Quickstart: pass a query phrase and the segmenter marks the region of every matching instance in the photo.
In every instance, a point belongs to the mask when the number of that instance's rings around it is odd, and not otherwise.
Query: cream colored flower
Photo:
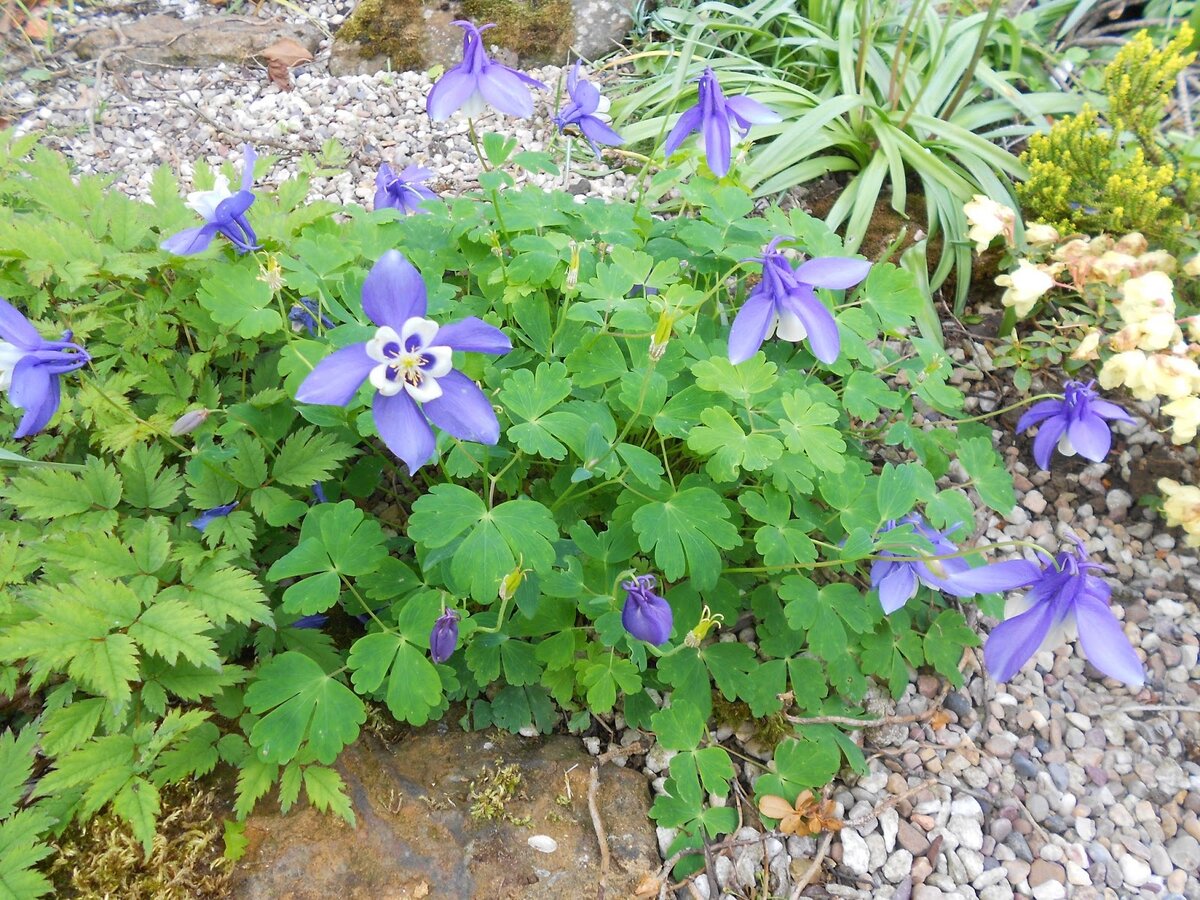
[[[1158,487],[1165,495],[1163,508],[1168,526],[1180,526],[1185,530],[1187,546],[1196,547],[1200,546],[1200,489],[1192,485],[1184,485],[1166,477],[1158,480]]]
[[[1019,263],[1018,269],[1008,274],[998,276],[995,280],[996,284],[1007,288],[1001,299],[1004,306],[1014,308],[1018,317],[1023,318],[1028,315],[1041,297],[1055,285],[1055,280],[1044,266],[1035,265],[1023,259]]]
[[[1189,276],[1193,277],[1200,276],[1200,253],[1188,260],[1188,261],[1183,267],[1183,272]]]
[[[1009,207],[980,194],[976,194],[963,208],[970,227],[968,234],[969,239],[976,242],[976,254],[983,253],[997,236],[1003,235],[1007,244],[1011,246],[1015,225],[1015,212]]]
[[[1138,256],[1144,253],[1148,250],[1148,242],[1142,234],[1137,232],[1132,232],[1122,237],[1115,243],[1114,248],[1116,251],[1134,256]]]
[[[1191,396],[1174,400],[1162,406],[1162,413],[1172,417],[1172,441],[1177,444],[1185,444],[1194,440],[1200,427],[1200,396]]]
[[[1115,286],[1123,277],[1131,273],[1137,264],[1137,258],[1133,256],[1113,250],[1103,253],[1092,262],[1090,272],[1093,280],[1100,280],[1107,284]]]
[[[1071,358],[1077,360],[1094,360],[1098,358],[1098,348],[1102,333],[1097,330],[1093,330],[1086,335],[1081,341],[1077,348],[1071,354]]]
[[[1183,398],[1193,394],[1200,394],[1200,366],[1190,357],[1157,353],[1150,356],[1142,373],[1142,385],[1155,393],[1173,400]]]
[[[1154,398],[1156,392],[1145,385],[1144,375],[1148,362],[1146,354],[1138,349],[1116,354],[1105,361],[1098,375],[1099,384],[1107,390],[1122,386],[1127,387],[1137,399],[1148,400]]]
[[[1152,317],[1166,313],[1174,317],[1175,305],[1173,294],[1173,284],[1169,276],[1162,272],[1154,271],[1126,281],[1122,286],[1122,298],[1119,304],[1119,309],[1122,319],[1128,323],[1138,323]]]
[[[1025,238],[1028,243],[1034,245],[1045,245],[1057,243],[1060,239],[1060,234],[1053,226],[1041,223],[1025,223]]]
[[[1163,350],[1173,346],[1182,340],[1182,332],[1171,314],[1160,313],[1126,326],[1110,338],[1110,348],[1120,352],[1136,349],[1148,350]]]
[[[1179,266],[1175,256],[1164,250],[1157,250],[1141,254],[1137,258],[1137,263],[1133,274],[1140,275],[1154,271],[1170,274],[1175,272]]]

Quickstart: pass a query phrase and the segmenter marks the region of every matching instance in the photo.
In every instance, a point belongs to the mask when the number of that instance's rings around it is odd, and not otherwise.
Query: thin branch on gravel
[[[676,852],[664,862],[658,873],[657,880],[660,886],[658,900],[666,900],[669,890],[681,886],[686,880],[679,885],[671,885],[669,875],[672,868],[686,855],[692,854],[697,852],[696,848],[686,847]],[[709,850],[717,851],[761,844],[761,836],[753,839],[743,839],[731,838],[711,844]]]
[[[825,837],[819,847],[818,852],[804,876],[794,887],[790,895],[790,900],[799,900],[803,891],[807,888],[819,870],[832,842],[834,834],[832,831],[826,833]]]
[[[931,704],[929,708],[920,713],[884,716],[872,719],[863,719],[846,716],[835,716],[798,717],[785,715],[785,719],[790,723],[800,725],[834,724],[857,728],[874,728],[891,725],[919,722],[929,718],[940,708],[942,702],[950,691],[948,682]]]
[[[597,796],[599,788],[599,765],[593,765],[590,774],[588,793],[588,806],[593,826],[599,846],[601,861],[601,868],[599,882],[597,888],[597,900],[605,900],[606,885],[611,859],[606,832],[599,811]]]
[[[1181,705],[1169,704],[1163,705],[1145,704],[1135,704],[1108,709],[1101,712],[1101,716],[1107,716],[1140,712],[1177,712],[1200,713],[1200,706],[1194,705]]]
[[[878,817],[881,813],[894,806],[903,800],[921,791],[929,788],[939,783],[939,779],[934,777],[908,789],[902,793],[888,797],[873,808],[872,812],[861,817],[843,822],[843,826],[858,827],[865,824],[872,819]]]
[[[604,764],[609,762],[616,757],[626,757],[646,752],[647,749],[641,741],[636,741],[626,746],[614,747],[596,756],[596,764]]]

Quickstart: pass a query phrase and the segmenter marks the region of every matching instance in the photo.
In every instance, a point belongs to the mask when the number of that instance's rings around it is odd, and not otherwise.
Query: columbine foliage
[[[0,841],[22,821],[14,864],[35,887],[40,834],[108,807],[150,841],[162,787],[227,765],[236,767],[239,817],[274,788],[285,811],[300,799],[353,818],[342,782],[331,765],[377,704],[415,726],[449,714],[464,726],[580,730],[613,709],[678,753],[653,814],[688,846],[737,826],[735,808],[707,805],[707,793],[727,794],[733,765],[706,728],[716,692],[758,714],[855,715],[874,677],[899,695],[913,667],[930,666],[957,683],[962,648],[978,640],[948,601],[912,602],[886,619],[866,574],[877,553],[935,552],[917,529],[885,527],[919,508],[934,530],[972,522],[976,499],[1006,512],[1012,487],[981,425],[924,432],[908,424],[917,402],[952,415],[963,404],[945,352],[914,329],[925,300],[906,271],[881,263],[854,289],[814,293],[838,323],[840,356],[821,364],[807,345],[774,340],[736,366],[728,360],[728,322],[752,290],[758,269],[743,264],[781,234],[812,256],[848,256],[826,225],[798,212],[747,219],[753,203],[741,188],[698,181],[680,187],[691,213],[667,219],[642,206],[517,187],[505,170],[481,175],[482,195],[425,202],[422,216],[308,204],[304,179],[259,192],[250,215],[262,251],[171,257],[158,243],[193,221],[170,172],[155,173],[153,206],[131,201],[86,176],[74,187],[59,156],[4,137],[0,144],[0,291],[37,323],[64,322],[92,354],[48,429],[24,443],[1,492],[10,510],[0,529],[0,688],[40,691],[44,707],[0,753],[39,742],[51,765],[32,806],[0,785]],[[454,367],[483,390],[500,424],[495,446],[438,433],[430,462],[410,475],[379,439],[365,388],[342,406],[296,404],[296,389],[335,350],[371,339],[362,287],[373,263],[397,248],[421,274],[430,318],[446,323],[474,315],[505,332],[510,352],[454,352]],[[789,801],[863,759],[859,748],[834,726],[804,726],[778,745],[768,791]],[[628,583],[654,588],[643,602],[647,644],[622,627]],[[758,647],[717,640],[717,628],[748,618],[757,624]],[[971,479],[960,488],[936,488],[956,455]],[[314,327],[294,330],[287,314],[303,297]],[[483,144],[502,164],[514,147],[488,135]],[[546,158],[520,153],[510,161],[545,168]],[[14,428],[17,414],[5,406],[0,428]],[[884,451],[896,461],[881,472],[873,459]]]

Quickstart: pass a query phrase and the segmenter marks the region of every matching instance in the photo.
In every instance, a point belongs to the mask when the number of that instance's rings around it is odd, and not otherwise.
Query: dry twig
[[[611,860],[609,847],[606,834],[599,810],[597,796],[599,788],[599,765],[594,765],[591,770],[588,793],[588,806],[593,826],[600,849],[601,869],[597,892],[597,900],[605,900],[606,884]]]

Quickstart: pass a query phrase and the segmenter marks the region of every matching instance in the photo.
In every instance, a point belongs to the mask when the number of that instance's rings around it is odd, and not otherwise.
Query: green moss
[[[573,35],[572,6],[570,0],[467,0],[463,5],[464,17],[479,24],[494,23],[498,26],[487,39],[518,54],[522,62],[535,61],[560,64],[565,62]]]
[[[515,764],[503,765],[503,760],[497,760],[493,769],[485,767],[478,778],[471,783],[469,797],[471,804],[469,815],[474,821],[494,821],[502,818],[516,824],[527,824],[527,819],[523,821],[515,818],[506,809],[506,803],[515,796],[522,779],[519,766]]]
[[[354,41],[363,47],[363,56],[388,56],[393,68],[400,70],[419,70],[425,68],[423,45],[425,26],[422,0],[362,0],[338,32],[339,39]]]
[[[794,730],[782,711],[765,717],[756,718],[752,715],[749,705],[742,701],[729,701],[718,691],[713,691],[713,715],[717,725],[735,729],[747,720],[752,721],[754,726],[753,739],[764,746],[774,747],[786,737],[793,735]]]

